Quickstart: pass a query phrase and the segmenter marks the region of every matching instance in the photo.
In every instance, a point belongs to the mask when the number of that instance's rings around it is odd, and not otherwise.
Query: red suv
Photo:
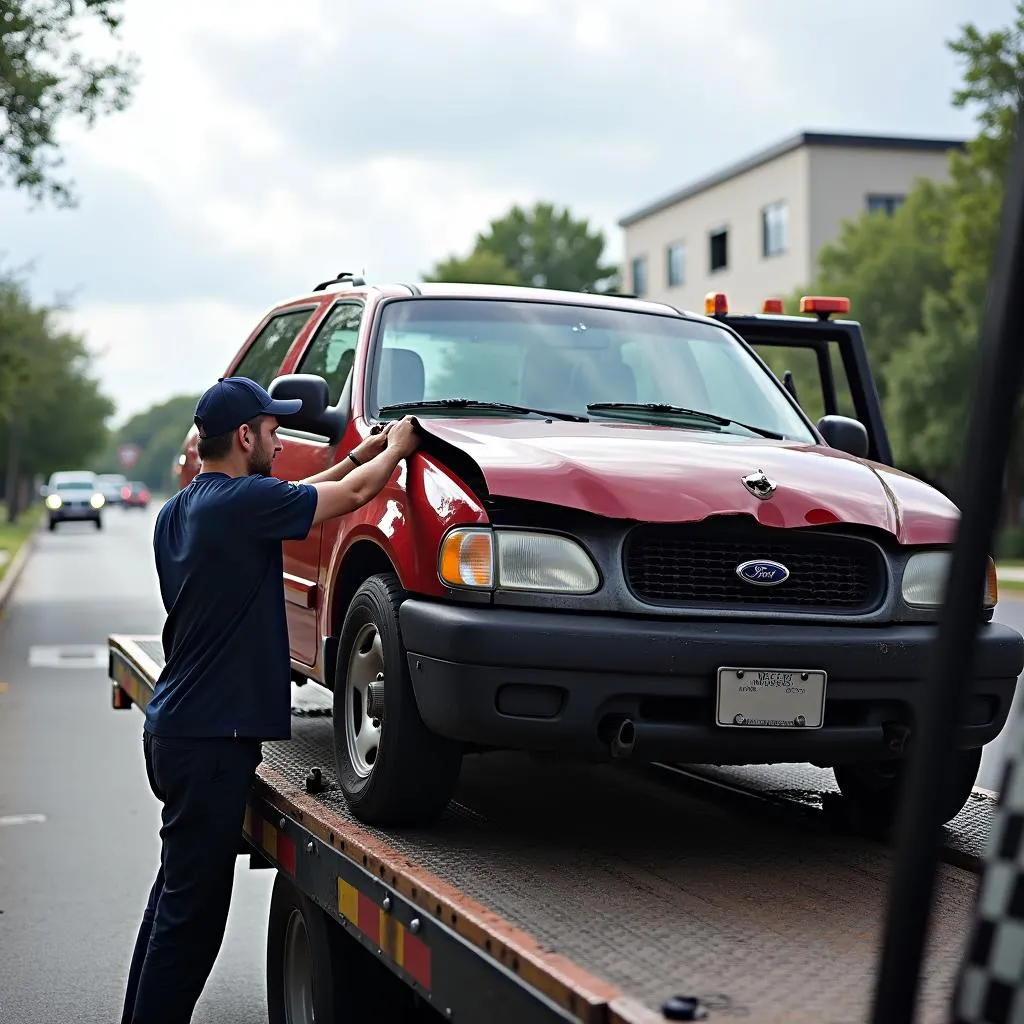
[[[377,423],[413,413],[423,428],[423,444],[372,503],[285,546],[285,589],[294,675],[332,688],[338,780],[354,814],[372,823],[428,821],[444,811],[466,752],[506,748],[692,763],[812,762],[833,768],[843,794],[883,825],[893,817],[941,599],[958,510],[934,488],[894,468],[858,324],[830,316],[846,309],[845,300],[806,298],[803,316],[729,316],[724,296],[710,296],[706,317],[630,297],[503,287],[437,284],[372,286],[345,274],[267,312],[225,371],[254,378],[279,397],[302,397],[304,410],[283,425],[275,475],[303,479],[342,459]],[[970,795],[982,749],[1005,724],[1024,657],[1022,636],[991,620],[997,592],[992,565],[985,595],[979,595],[980,644],[959,734],[961,749],[944,794],[944,817],[955,817]],[[194,430],[182,454],[182,484],[197,470]],[[802,396],[780,360],[803,366]]]

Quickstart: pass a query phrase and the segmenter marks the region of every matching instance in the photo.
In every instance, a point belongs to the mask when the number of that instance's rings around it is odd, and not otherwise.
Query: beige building
[[[874,209],[892,214],[917,178],[943,179],[947,176],[949,149],[962,147],[962,140],[853,135],[804,132],[622,218],[619,223],[626,233],[623,289],[688,310],[702,312],[708,291],[726,291],[732,312],[758,312],[765,297],[786,297],[813,279],[819,249],[838,235],[842,222]]]

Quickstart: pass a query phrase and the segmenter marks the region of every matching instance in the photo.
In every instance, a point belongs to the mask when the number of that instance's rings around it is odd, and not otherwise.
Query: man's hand
[[[365,463],[385,450],[388,444],[388,435],[394,426],[394,422],[389,422],[378,432],[370,434],[351,452],[360,463]]]
[[[387,447],[395,453],[398,457],[403,458],[409,456],[419,447],[420,441],[415,428],[415,422],[412,416],[407,416],[399,421],[393,423],[392,427],[387,436]]]

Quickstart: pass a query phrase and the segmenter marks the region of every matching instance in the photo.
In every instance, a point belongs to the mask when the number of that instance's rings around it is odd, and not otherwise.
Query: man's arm
[[[387,436],[393,423],[388,423],[379,432],[368,435],[350,454],[356,461],[348,455],[331,467],[318,473],[303,479],[299,482],[312,485],[339,481],[345,478],[360,465],[366,463],[385,450],[387,443]]]
[[[347,471],[343,479],[327,481],[313,484],[317,494],[317,504],[312,525],[316,525],[324,520],[352,512],[369,502],[384,488],[401,460],[412,453],[419,445],[410,417],[394,425],[385,440],[386,448],[363,465]]]

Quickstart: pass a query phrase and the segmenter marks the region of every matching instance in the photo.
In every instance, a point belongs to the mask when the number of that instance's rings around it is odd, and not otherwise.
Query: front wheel
[[[349,606],[340,638],[334,690],[334,739],[339,782],[351,811],[359,819],[370,824],[428,824],[440,817],[454,792],[461,765],[462,745],[430,732],[421,720],[409,677],[408,662],[399,627],[399,609],[405,594],[395,574],[385,573],[368,578],[357,591]]]
[[[903,757],[893,759],[834,766],[833,772],[841,792],[858,819],[870,827],[888,831],[894,823],[898,814],[903,781],[906,774],[906,761]],[[956,817],[970,798],[980,767],[982,748],[954,751],[952,763],[941,801],[941,821],[944,825]]]

